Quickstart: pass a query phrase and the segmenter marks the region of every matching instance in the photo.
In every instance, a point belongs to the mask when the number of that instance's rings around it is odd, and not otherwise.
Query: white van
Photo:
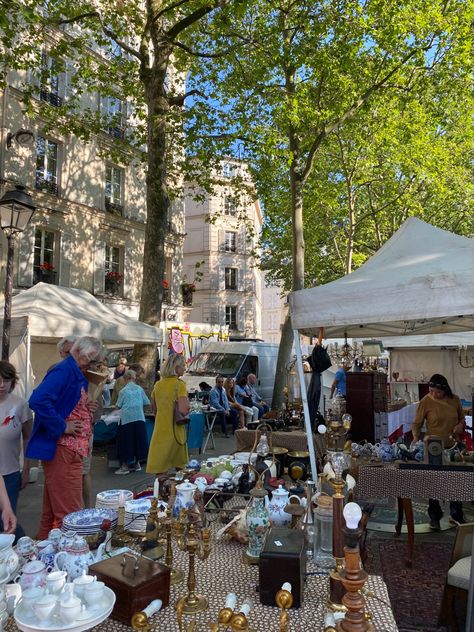
[[[238,379],[242,376],[253,372],[257,378],[256,391],[269,405],[272,399],[279,345],[275,343],[257,342],[243,342],[208,342],[193,359],[183,377],[189,392],[200,390],[199,383],[205,382],[214,387],[216,375]]]

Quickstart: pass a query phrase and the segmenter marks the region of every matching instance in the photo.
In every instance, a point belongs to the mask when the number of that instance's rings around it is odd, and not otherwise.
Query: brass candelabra
[[[170,584],[175,585],[179,583],[184,579],[184,575],[182,571],[173,567],[173,552],[172,545],[173,535],[176,533],[181,533],[181,528],[178,526],[180,521],[175,521],[172,517],[172,512],[171,503],[169,503],[165,517],[162,521],[165,535],[166,550],[164,562],[170,569]]]
[[[222,629],[226,630],[230,629],[234,632],[254,632],[249,623],[248,616],[253,607],[253,602],[249,599],[245,599],[238,611],[235,611],[237,603],[237,597],[235,593],[229,593],[226,598],[225,606],[218,613],[217,621],[212,621],[208,623],[208,628],[213,632],[217,632]]]
[[[285,582],[282,586],[280,590],[276,593],[275,600],[276,604],[280,609],[279,632],[288,632],[289,616],[287,611],[292,607],[293,603],[293,597],[291,591],[291,584]]]
[[[180,550],[187,552],[189,556],[189,567],[187,584],[188,594],[178,600],[176,607],[177,611],[187,615],[191,615],[206,610],[208,606],[208,601],[207,597],[196,593],[195,560],[196,556],[202,561],[206,560],[210,553],[211,549],[211,532],[210,528],[203,528],[198,531],[193,523],[189,524],[183,521],[180,515],[180,519],[175,526],[175,538]]]

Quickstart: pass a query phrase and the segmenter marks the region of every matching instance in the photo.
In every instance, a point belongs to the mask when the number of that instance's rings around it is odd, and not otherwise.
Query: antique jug
[[[273,526],[287,526],[291,521],[291,515],[283,511],[288,503],[289,493],[281,484],[273,491],[271,501],[267,495],[265,498],[265,507],[268,513],[270,519]]]
[[[246,518],[246,522],[248,530],[248,537],[249,541],[246,553],[247,557],[254,560],[259,558],[261,552],[264,544],[266,535],[270,527],[270,520],[265,505],[265,499],[267,495],[266,490],[261,487],[261,483],[259,480],[257,484],[249,493],[253,498],[252,503],[247,511]]]
[[[197,488],[198,487],[194,484],[187,481],[176,486],[176,497],[175,502],[173,508],[173,516],[177,518],[182,510],[187,510],[191,509],[194,505],[194,494]]]
[[[19,562],[19,555],[12,549],[15,538],[14,534],[2,534],[0,536],[0,575],[11,574],[17,569]]]
[[[90,552],[89,547],[84,538],[76,536],[70,544],[63,550],[55,554],[54,561],[54,565],[57,570],[65,570],[68,574],[69,581],[73,580],[81,575],[86,574],[90,565],[102,558],[104,548],[104,544],[100,545],[95,555]]]

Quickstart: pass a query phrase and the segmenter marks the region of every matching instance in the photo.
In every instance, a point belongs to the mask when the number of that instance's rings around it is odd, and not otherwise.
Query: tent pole
[[[28,400],[31,393],[30,390],[30,375],[32,374],[31,365],[31,338],[29,328],[27,325],[26,336],[26,353],[25,382],[24,380],[25,388],[25,399]]]
[[[300,386],[301,397],[303,406],[305,425],[312,475],[314,481],[318,481],[318,475],[317,471],[313,437],[309,412],[307,397],[306,386],[304,378],[304,373],[302,361],[302,354],[301,350],[299,332],[294,329],[293,331],[296,356],[297,362],[296,362]]]

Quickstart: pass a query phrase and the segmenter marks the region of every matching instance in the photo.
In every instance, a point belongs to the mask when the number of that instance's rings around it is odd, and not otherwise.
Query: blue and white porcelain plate
[[[98,493],[96,498],[102,501],[118,501],[121,493],[123,493],[125,500],[129,500],[133,499],[133,492],[129,490],[121,489],[115,489],[111,490],[106,490]]]
[[[82,527],[85,528],[97,526],[101,525],[103,520],[106,519],[112,521],[112,522],[117,520],[117,511],[110,509],[103,509],[87,508],[67,515],[64,519],[63,526],[66,526],[72,530],[77,530]]]

